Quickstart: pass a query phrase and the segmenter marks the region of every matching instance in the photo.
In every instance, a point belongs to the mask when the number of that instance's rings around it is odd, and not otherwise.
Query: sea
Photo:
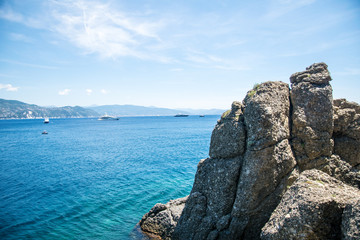
[[[99,121],[94,118],[70,119],[50,119],[50,123],[44,124],[42,119],[0,120],[0,239],[107,239],[146,239],[138,230],[136,226],[142,216],[146,213],[157,203],[165,203],[172,199],[183,197],[190,194],[198,162],[208,156],[211,133],[219,116],[195,116],[183,117],[159,116],[157,117],[122,117],[117,121]],[[49,134],[41,134],[45,130]]]

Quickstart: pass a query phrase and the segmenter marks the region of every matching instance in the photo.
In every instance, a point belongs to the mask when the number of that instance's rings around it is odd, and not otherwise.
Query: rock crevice
[[[348,102],[344,99],[333,100],[330,74],[325,63],[318,63],[310,66],[304,71],[293,74],[290,78],[291,86],[282,82],[266,82],[255,86],[247,94],[242,102],[233,102],[231,109],[223,114],[212,132],[209,154],[210,158],[201,160],[198,165],[192,190],[186,201],[181,199],[181,207],[171,202],[166,205],[156,205],[139,223],[143,230],[164,239],[325,239],[338,239],[340,235],[345,239],[353,239],[360,234],[359,224],[354,226],[359,217],[359,209],[354,204],[360,201],[360,105]],[[176,206],[177,211],[172,215],[172,206]]]

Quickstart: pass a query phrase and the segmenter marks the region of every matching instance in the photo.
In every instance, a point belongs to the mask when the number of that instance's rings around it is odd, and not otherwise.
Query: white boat
[[[44,123],[49,123],[49,118],[47,116],[44,120]]]
[[[101,117],[97,120],[120,120],[118,119],[120,118],[107,115],[105,115]]]

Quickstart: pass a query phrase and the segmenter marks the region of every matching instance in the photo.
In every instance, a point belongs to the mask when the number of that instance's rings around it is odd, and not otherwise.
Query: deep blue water
[[[143,215],[155,204],[159,202],[165,203],[170,200],[188,195],[191,189],[197,165],[200,159],[207,157],[212,130],[219,116],[207,116],[203,118],[196,116],[190,116],[186,118],[162,117],[124,117],[117,121],[98,121],[94,119],[50,119],[50,124],[44,124],[42,120],[0,120],[0,239],[134,239],[134,228]],[[48,135],[41,135],[42,130],[48,130]]]

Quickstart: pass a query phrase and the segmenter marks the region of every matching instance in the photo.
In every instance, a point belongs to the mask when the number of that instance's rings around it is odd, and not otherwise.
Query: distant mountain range
[[[107,114],[117,116],[170,116],[178,114],[199,115],[220,115],[225,111],[222,109],[171,109],[167,108],[149,107],[140,106],[132,105],[102,105],[104,106],[86,107],[89,109],[96,111],[102,115]]]
[[[71,118],[98,117],[107,114],[115,116],[170,116],[178,114],[201,115],[220,115],[225,111],[222,109],[174,109],[128,105],[109,105],[86,107],[75,106],[75,107],[70,106],[60,107],[43,107],[33,104],[29,104],[15,100],[10,100],[0,99],[0,119],[14,119],[37,118],[51,117],[52,118]]]
[[[92,117],[96,117],[100,115],[100,114],[92,110],[77,106],[73,107],[69,106],[61,107],[43,107],[14,100],[10,100],[0,99],[0,119],[11,119],[13,118],[17,119],[53,117],[54,118],[73,118]]]

